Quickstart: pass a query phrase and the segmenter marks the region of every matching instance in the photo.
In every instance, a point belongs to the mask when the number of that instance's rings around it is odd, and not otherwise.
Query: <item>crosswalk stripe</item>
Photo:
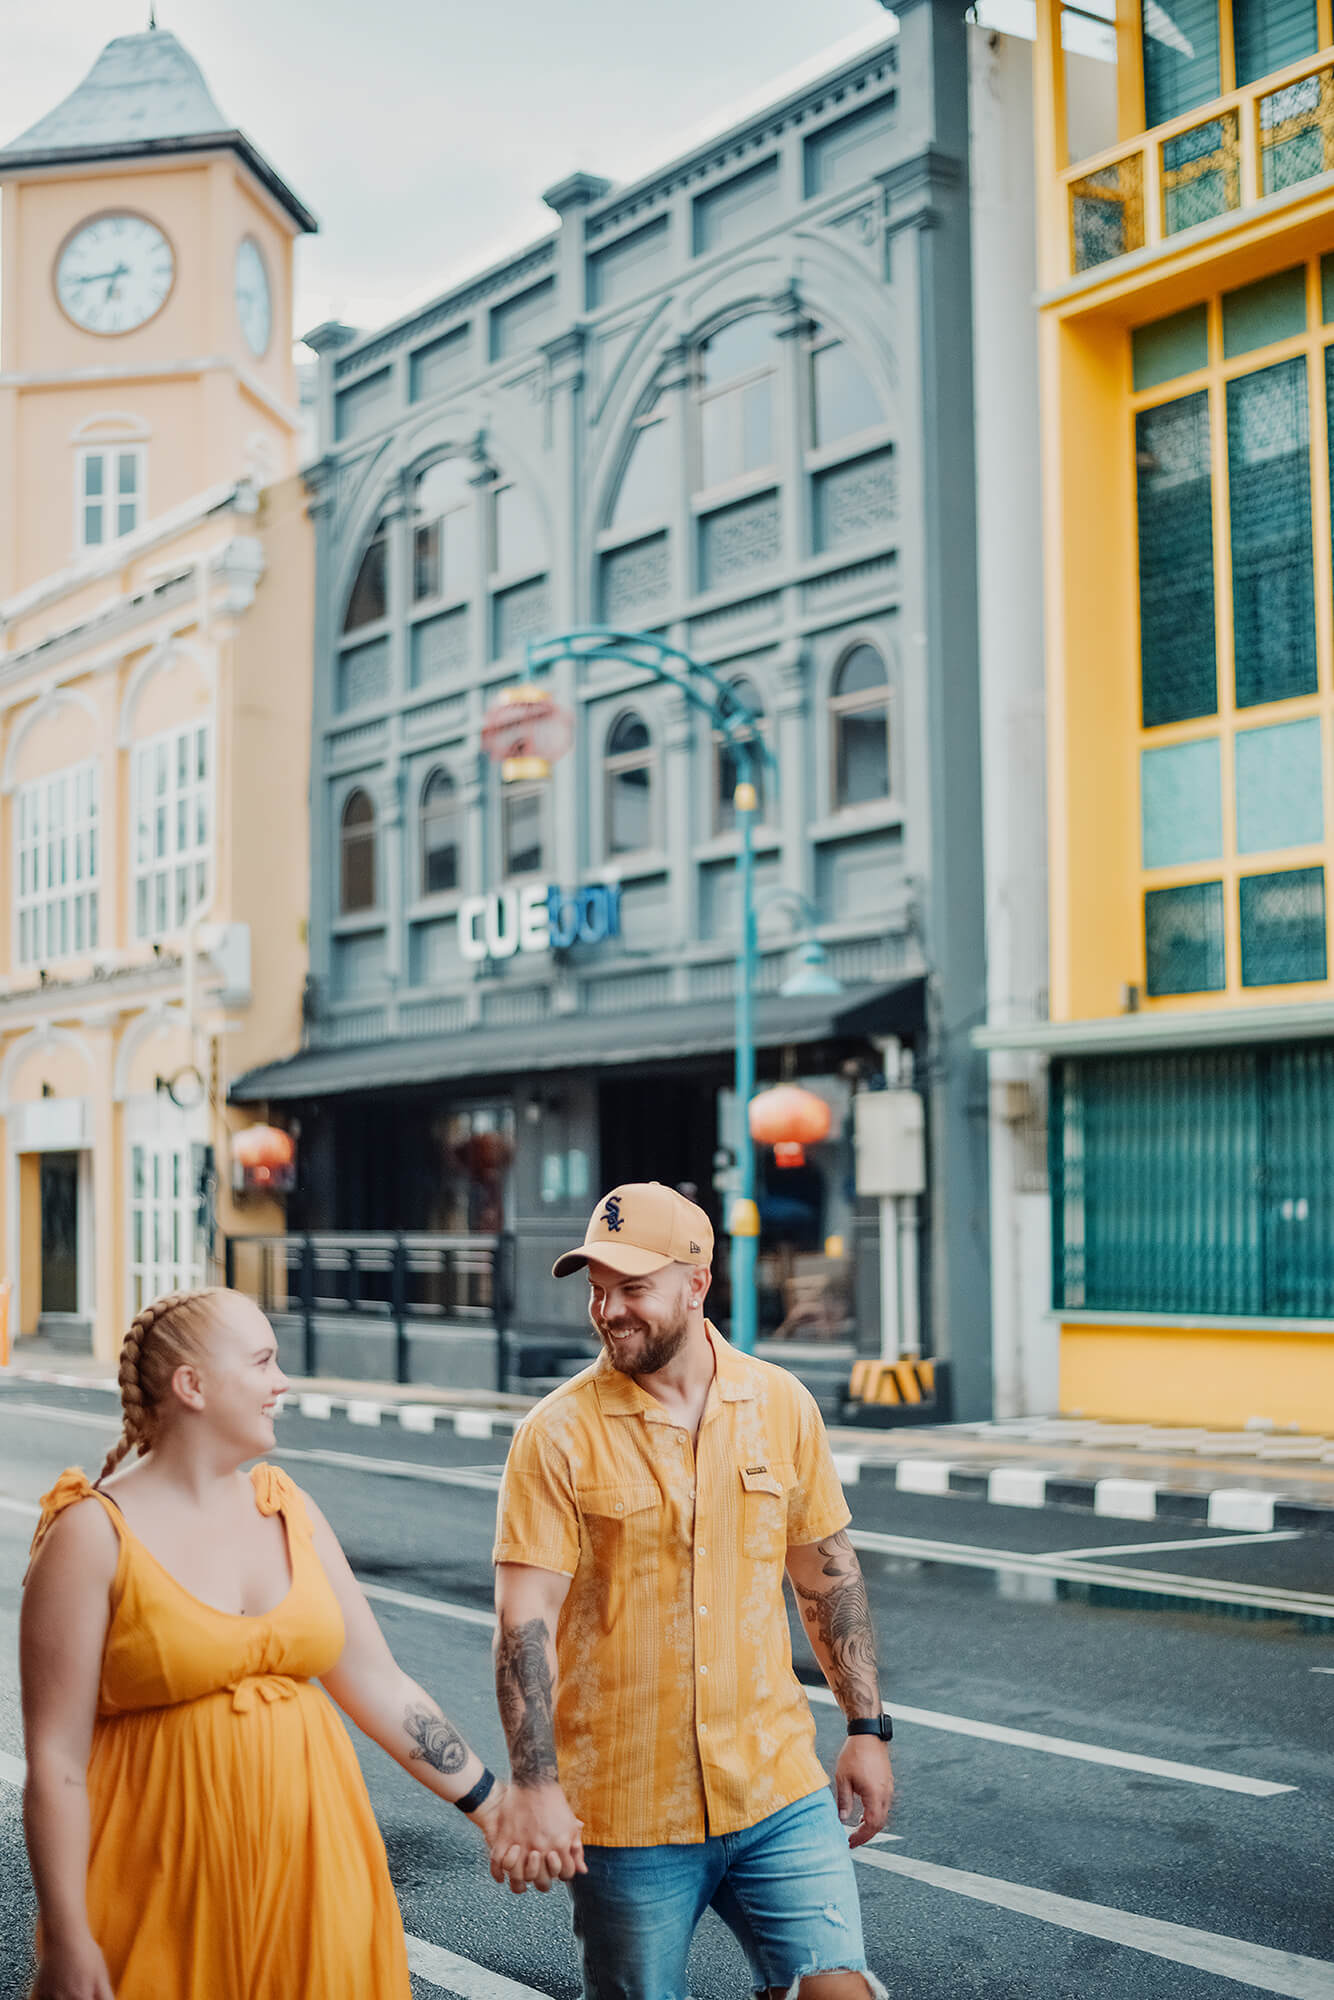
[[[917,1859],[911,1856],[861,1850],[854,1857],[864,1864],[929,1886],[1212,1974],[1290,2000],[1334,2000],[1334,1964],[1224,1936]]]

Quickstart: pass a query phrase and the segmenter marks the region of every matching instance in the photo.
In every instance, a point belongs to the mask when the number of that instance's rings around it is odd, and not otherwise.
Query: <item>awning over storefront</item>
[[[528,1072],[597,1068],[731,1053],[735,1032],[735,1008],[731,1001],[604,1015],[559,1016],[527,1028],[481,1029],[301,1053],[242,1075],[230,1088],[232,1102],[253,1103],[318,1098],[357,1091],[405,1088],[466,1077],[504,1077]],[[925,1022],[924,980],[918,976],[887,987],[853,987],[836,996],[803,997],[757,996],[754,1007],[754,1033],[757,1048],[885,1036],[912,1037]]]
[[[1049,1057],[1124,1053],[1319,1039],[1334,1035],[1334,1003],[1324,1000],[1314,1002],[1136,1012],[1110,1017],[1013,1025],[986,1024],[971,1032],[972,1046],[986,1053],[1029,1051]]]

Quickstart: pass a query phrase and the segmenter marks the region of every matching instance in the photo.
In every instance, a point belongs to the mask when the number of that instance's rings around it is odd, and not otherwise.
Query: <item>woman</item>
[[[493,1778],[431,1698],[397,1666],[321,1510],[274,1466],[240,1467],[274,1446],[274,1410],[285,1385],[270,1324],[242,1294],[216,1289],[170,1295],[139,1312],[123,1342],[119,1373],[125,1428],[96,1485],[68,1470],[45,1500],[22,1604],[21,1667],[28,1768],[24,1819],[40,1914],[35,2000],[410,2000],[405,1941],[381,1840],[349,1736],[319,1686],[413,1776],[488,1831],[501,1797]]]

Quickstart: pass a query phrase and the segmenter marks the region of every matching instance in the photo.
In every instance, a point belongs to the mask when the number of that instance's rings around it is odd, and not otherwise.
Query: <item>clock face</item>
[[[238,319],[246,341],[256,357],[263,355],[269,344],[272,321],[271,291],[266,266],[260,248],[253,238],[247,236],[239,244],[235,259],[234,293]]]
[[[174,280],[174,256],[167,238],[150,220],[132,213],[107,213],[89,220],[67,241],[58,257],[54,283],[61,307],[77,326],[98,334],[110,335],[133,331],[155,316],[169,296]]]

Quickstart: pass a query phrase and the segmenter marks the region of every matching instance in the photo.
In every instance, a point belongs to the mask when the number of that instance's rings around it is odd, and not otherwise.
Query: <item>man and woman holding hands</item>
[[[496,1692],[512,1770],[500,1783],[391,1654],[327,1520],[266,1455],[283,1380],[269,1322],[241,1295],[219,1290],[170,1296],[137,1315],[121,1349],[123,1435],[96,1484],[70,1470],[46,1498],[25,1593],[21,1638],[28,1773],[24,1816],[40,1911],[36,2000],[409,2000],[406,1948],[380,1837],[349,1739],[319,1687],[412,1775],[474,1819],[489,1846],[492,1876],[516,1890],[569,1884],[588,2000],[686,2000],[686,1960],[697,1921],[712,1906],[737,1936],[761,1996],[861,2000],[885,1990],[867,1969],[850,1850],[884,1827],[893,1794],[869,1605],[818,1407],[793,1375],[731,1349],[703,1314],[714,1242],[705,1213],[673,1190],[648,1182],[614,1189],[555,1272],[586,1271],[599,1360],[531,1411],[514,1436],[503,1482],[496,1538]],[[848,1722],[832,1790],[814,1751],[814,1720],[793,1672],[782,1579],[788,1575],[815,1655]]]

